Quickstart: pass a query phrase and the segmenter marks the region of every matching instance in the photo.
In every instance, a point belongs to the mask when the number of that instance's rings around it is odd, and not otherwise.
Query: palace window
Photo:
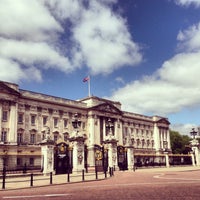
[[[17,143],[20,144],[23,142],[23,133],[19,132],[17,134]]]
[[[142,148],[144,148],[145,142],[144,138],[143,140],[142,138]]]
[[[2,121],[7,121],[8,119],[8,111],[3,111],[2,116]]]
[[[31,125],[35,125],[36,120],[36,116],[35,115],[31,115]]]
[[[6,131],[2,131],[1,136],[1,141],[3,142],[7,142],[7,132]]]
[[[22,159],[21,158],[17,158],[17,166],[21,166],[22,164]]]
[[[136,142],[137,146],[138,148],[140,144],[140,139],[137,139],[137,144]]]
[[[68,120],[66,119],[64,119],[63,123],[64,121],[64,128],[67,128],[68,124]]]
[[[69,134],[68,133],[64,133],[64,141],[67,141],[69,136]]]
[[[54,127],[58,127],[58,118],[54,118]]]
[[[47,124],[47,116],[43,116],[43,126],[46,126]]]
[[[59,133],[57,132],[55,132],[53,138],[54,136],[54,138],[55,143],[58,139]]]
[[[34,158],[31,157],[29,160],[29,165],[34,166]]]
[[[23,114],[22,113],[18,113],[18,123],[23,123]]]
[[[30,136],[30,143],[33,144],[34,144],[36,140],[36,136],[35,133],[31,133]]]
[[[83,130],[85,130],[85,122],[83,122],[82,125]]]

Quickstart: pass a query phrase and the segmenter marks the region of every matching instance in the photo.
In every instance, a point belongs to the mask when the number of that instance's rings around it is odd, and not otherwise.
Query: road
[[[153,170],[139,170],[135,172],[130,172],[126,171],[122,172],[115,172],[114,177],[105,180],[77,183],[54,185],[42,187],[34,187],[26,189],[16,190],[6,190],[0,192],[0,199],[21,199],[19,200],[29,199],[38,200],[36,199],[48,200],[52,199],[59,200],[65,199],[66,200],[125,200],[133,199],[142,200],[187,200],[195,200],[200,199],[200,170],[196,170],[184,171],[181,170],[177,171],[160,171],[160,172]]]

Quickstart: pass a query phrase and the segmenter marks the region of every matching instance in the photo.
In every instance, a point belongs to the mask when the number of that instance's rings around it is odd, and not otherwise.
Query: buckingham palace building
[[[56,174],[81,171],[82,169],[89,170],[96,169],[100,171],[112,167],[116,170],[133,170],[134,166],[156,165],[160,165],[166,162],[165,152],[171,152],[169,129],[169,122],[167,118],[158,116],[147,116],[130,112],[122,111],[120,102],[114,101],[93,96],[77,100],[72,100],[20,89],[17,84],[0,81],[0,127],[1,131],[0,144],[0,170],[4,167],[15,169],[21,169],[25,167],[29,169],[53,170]]]

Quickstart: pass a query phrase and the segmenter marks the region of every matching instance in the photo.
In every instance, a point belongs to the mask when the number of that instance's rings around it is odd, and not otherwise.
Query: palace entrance
[[[122,170],[128,170],[127,154],[127,150],[126,148],[122,146],[118,146],[117,149],[118,164],[119,169]]]
[[[63,142],[60,143],[55,146],[54,164],[55,173],[57,174],[61,174],[72,173],[73,164],[72,163],[73,156],[72,149],[71,149],[68,147],[70,146]]]
[[[107,171],[108,167],[108,151],[106,148],[105,150],[103,146],[95,145],[94,152],[95,150],[95,169],[98,171]]]

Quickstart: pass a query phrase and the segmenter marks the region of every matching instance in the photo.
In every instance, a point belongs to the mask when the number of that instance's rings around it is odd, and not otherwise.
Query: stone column
[[[133,170],[134,164],[134,160],[133,147],[127,147],[127,156],[128,166],[128,170]]]
[[[194,154],[196,162],[196,165],[199,166],[199,152],[198,147],[193,147]]]
[[[88,126],[89,130],[88,131],[90,136],[89,140],[88,151],[88,164],[91,166],[95,166],[95,162],[94,149],[95,140],[94,136],[95,132],[95,127],[94,129],[95,124],[93,115],[90,115],[88,121]]]
[[[0,100],[0,131],[2,131],[2,102]]]
[[[10,109],[10,115],[9,124],[9,128],[8,141],[12,143],[16,143],[17,141],[17,104],[15,102],[11,102]]]
[[[169,156],[168,152],[165,152],[165,156],[166,166],[168,169],[170,167],[169,162]]]
[[[112,143],[109,143],[108,146],[108,167],[113,167],[114,166],[113,161],[113,154]]]
[[[156,122],[154,122],[154,129],[153,133],[154,131],[153,135],[154,141],[155,150],[158,151],[159,151],[160,145],[159,130],[159,129]]]
[[[118,166],[117,165],[117,141],[115,140],[111,141],[113,140],[109,141],[106,141],[105,143],[107,147],[108,151],[108,167],[115,167],[115,170]]]
[[[191,152],[192,164],[194,167],[196,165],[195,162],[194,154],[192,153]]]
[[[43,141],[41,144],[42,157],[41,162],[42,162],[41,165],[43,170],[43,174],[46,175],[50,174],[49,173],[54,171],[54,141],[50,140],[45,140],[47,141]]]
[[[80,137],[81,138],[75,138],[72,140],[73,148],[73,173],[80,172],[84,169],[85,169],[84,160],[85,160],[84,157],[84,138]]]

